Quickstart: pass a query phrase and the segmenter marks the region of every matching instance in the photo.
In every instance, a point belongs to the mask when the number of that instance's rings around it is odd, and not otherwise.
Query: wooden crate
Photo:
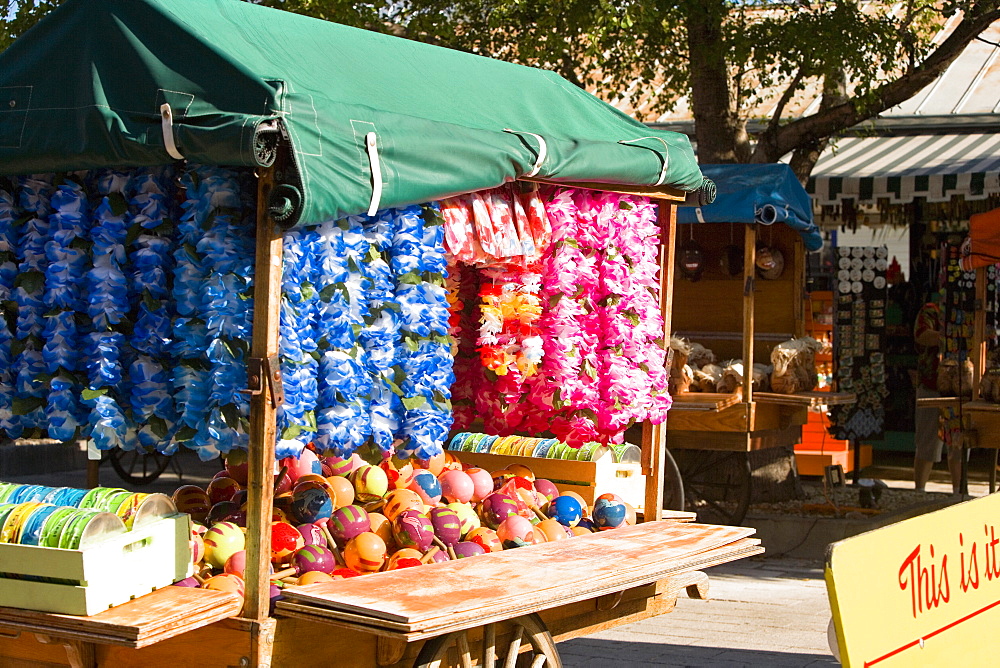
[[[838,464],[842,466],[845,473],[851,473],[854,469],[854,450],[850,448],[845,450],[813,450],[796,448],[795,453],[798,475],[823,476],[826,466]],[[860,451],[861,469],[871,465],[872,461],[872,446],[863,444]]]
[[[92,615],[187,577],[193,572],[190,549],[190,517],[185,514],[178,514],[154,522],[81,550],[73,550],[0,543],[0,606],[75,615]],[[18,579],[22,576],[55,578],[68,583],[64,584]]]
[[[521,464],[531,469],[537,477],[551,480],[561,492],[571,491],[579,494],[591,506],[598,495],[605,493],[615,493],[639,511],[644,507],[645,477],[641,472],[640,464],[615,463],[612,453],[606,452],[596,461],[578,461],[475,453],[460,451],[450,451],[461,461],[491,472],[502,469],[511,464]]]

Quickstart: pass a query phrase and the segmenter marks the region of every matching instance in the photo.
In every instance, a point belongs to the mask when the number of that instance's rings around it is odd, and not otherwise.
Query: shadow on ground
[[[832,656],[812,653],[797,653],[774,651],[636,642],[628,642],[587,638],[579,638],[557,644],[565,668],[638,668],[648,666],[695,668],[737,668],[741,667],[814,668],[840,665]]]

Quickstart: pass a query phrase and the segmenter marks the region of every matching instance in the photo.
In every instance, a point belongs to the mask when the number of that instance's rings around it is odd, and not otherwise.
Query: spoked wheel
[[[682,479],[687,510],[697,512],[698,522],[714,524],[737,525],[743,521],[750,503],[751,493],[751,472],[748,453],[744,451],[685,450],[672,451]]]
[[[152,483],[160,476],[170,463],[170,457],[154,451],[148,453],[139,449],[128,451],[118,448],[114,448],[106,455],[113,468],[123,481],[136,486],[142,486]]]
[[[664,479],[662,509],[681,511],[685,509],[685,501],[683,479],[675,459],[669,450],[664,450]]]
[[[474,664],[487,668],[561,668],[562,664],[554,642],[544,623],[536,613],[509,620],[512,627],[503,644],[497,646],[496,624],[487,624],[482,629],[481,657],[474,659],[467,630],[458,631],[433,638],[424,645],[414,664],[414,668],[471,668]]]

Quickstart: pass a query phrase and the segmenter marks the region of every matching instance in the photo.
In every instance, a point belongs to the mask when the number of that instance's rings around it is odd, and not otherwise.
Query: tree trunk
[[[745,129],[745,123],[739,119],[733,104],[725,49],[723,41],[722,23],[727,13],[726,3],[722,0],[689,1],[687,11],[687,30],[690,61],[691,105],[695,122],[698,159],[702,163],[735,163],[746,162],[750,155],[749,139]]]

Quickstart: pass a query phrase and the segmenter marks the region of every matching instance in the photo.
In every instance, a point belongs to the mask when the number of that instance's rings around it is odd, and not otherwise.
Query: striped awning
[[[873,203],[881,199],[900,204],[912,202],[916,198],[924,198],[931,203],[949,201],[953,195],[961,195],[969,201],[1000,194],[1000,134],[977,133],[880,137],[848,137],[839,139],[821,155],[807,184],[807,190],[818,205],[834,205],[851,198],[856,204]]]

